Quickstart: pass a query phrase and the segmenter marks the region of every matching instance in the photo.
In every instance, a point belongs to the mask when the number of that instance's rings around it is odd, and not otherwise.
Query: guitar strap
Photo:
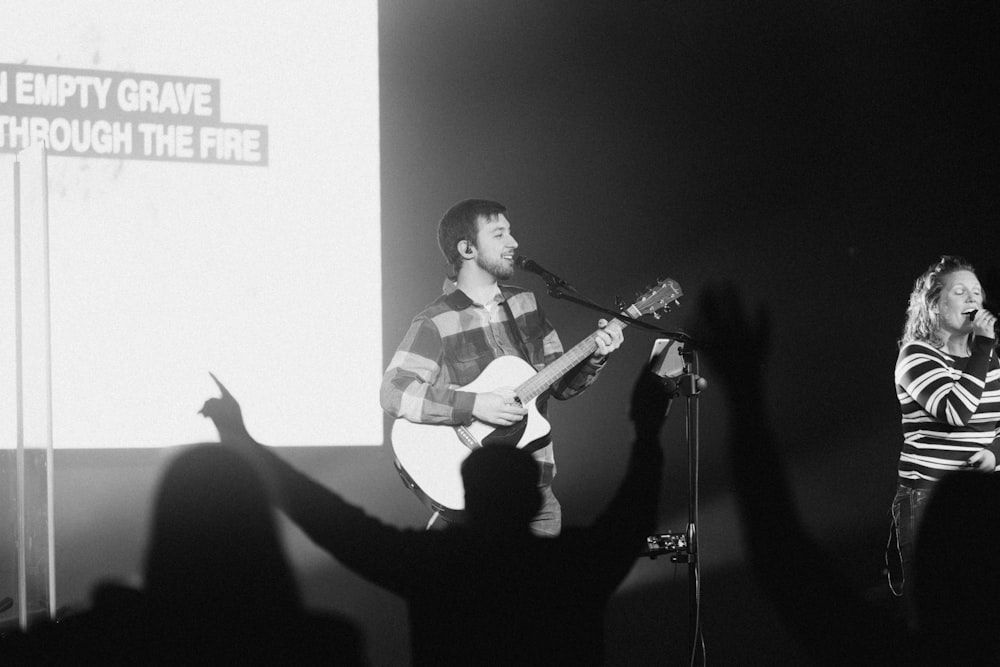
[[[513,333],[514,341],[517,345],[525,361],[533,366],[530,354],[517,323],[516,319],[509,304],[508,295],[501,287],[502,304],[504,308]]]
[[[503,298],[502,303],[513,331],[513,335],[516,343],[521,351],[524,359],[528,364],[533,366],[530,354],[521,332],[508,301],[508,296],[505,291],[501,288],[501,294]],[[540,461],[540,470],[539,485],[542,486],[550,485],[555,475],[555,464],[547,461]],[[544,401],[541,405],[536,403],[537,408],[544,416],[545,410]]]

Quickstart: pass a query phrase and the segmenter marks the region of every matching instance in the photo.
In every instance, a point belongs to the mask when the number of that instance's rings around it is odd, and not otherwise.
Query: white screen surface
[[[239,400],[251,434],[266,444],[296,446],[380,444],[383,418],[377,402],[381,360],[377,19],[376,2],[207,3],[203,2],[60,2],[37,0],[6,16],[9,29],[0,43],[0,84],[6,83],[6,115],[17,98],[15,70],[34,66],[83,71],[86,76],[111,79],[107,104],[140,104],[138,86],[115,97],[122,79],[184,82],[202,78],[213,82],[207,124],[264,127],[263,142],[229,146],[266,162],[147,159],[141,156],[80,157],[48,151],[53,439],[56,447],[149,447],[215,439],[214,429],[197,412],[204,400],[218,393],[208,374],[213,371]],[[14,399],[10,265],[11,178],[0,178],[4,301],[2,353],[5,434],[10,432]],[[162,88],[144,98],[146,115],[132,120],[176,128],[195,118],[176,112],[190,86],[167,100]],[[35,391],[40,343],[34,335],[25,342],[26,424],[44,407]],[[33,101],[50,123],[64,110],[36,86],[32,97],[21,86],[21,100]],[[9,131],[0,169],[9,170],[16,146]],[[162,151],[184,151],[185,145],[161,140]],[[88,110],[97,114],[98,89],[91,88]],[[132,152],[141,154],[143,134],[137,132]],[[25,224],[37,224],[37,212],[25,210]],[[39,277],[28,262],[28,286]]]

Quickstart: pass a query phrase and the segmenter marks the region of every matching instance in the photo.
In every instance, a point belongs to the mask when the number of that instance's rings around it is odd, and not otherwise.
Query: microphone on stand
[[[567,288],[572,290],[573,288],[561,278],[547,270],[531,259],[522,255],[515,255],[514,260],[515,265],[522,270],[540,275],[548,284]]]

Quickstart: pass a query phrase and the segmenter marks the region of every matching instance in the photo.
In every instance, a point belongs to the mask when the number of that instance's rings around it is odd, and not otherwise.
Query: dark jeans
[[[533,533],[542,536],[554,537],[559,535],[561,528],[561,506],[554,494],[550,485],[539,486],[542,496],[542,504],[539,511],[532,520],[530,527]]]
[[[907,576],[912,574],[915,541],[923,515],[931,495],[931,489],[914,489],[899,484],[892,505],[892,526],[886,550],[886,562],[890,587],[895,596],[902,596]]]

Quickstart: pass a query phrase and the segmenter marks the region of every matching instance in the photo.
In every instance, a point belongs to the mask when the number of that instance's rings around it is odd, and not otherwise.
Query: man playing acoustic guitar
[[[513,378],[497,386],[469,387],[495,360],[507,356],[519,357],[539,372],[564,354],[558,335],[544,315],[531,291],[499,282],[511,279],[515,268],[514,252],[517,247],[503,204],[485,200],[464,200],[451,207],[439,223],[438,242],[453,271],[442,295],[416,316],[384,373],[380,396],[382,408],[397,420],[415,423],[459,427],[475,422],[501,428],[515,429],[530,412],[513,389],[523,378]],[[535,405],[543,423],[549,396],[562,400],[577,395],[592,384],[609,354],[624,341],[620,324],[601,319],[593,340],[597,347],[537,397]],[[561,527],[561,508],[550,487],[556,470],[552,444],[547,435],[530,446],[542,470],[539,485],[544,503],[532,523],[532,531],[540,535],[558,535]],[[414,490],[435,512],[428,526],[440,520],[461,520],[461,512],[451,512],[423,491],[415,475],[410,479],[400,464],[401,472]],[[460,491],[459,465],[445,464],[444,474],[454,475]],[[470,450],[481,445],[463,429],[465,446]]]

